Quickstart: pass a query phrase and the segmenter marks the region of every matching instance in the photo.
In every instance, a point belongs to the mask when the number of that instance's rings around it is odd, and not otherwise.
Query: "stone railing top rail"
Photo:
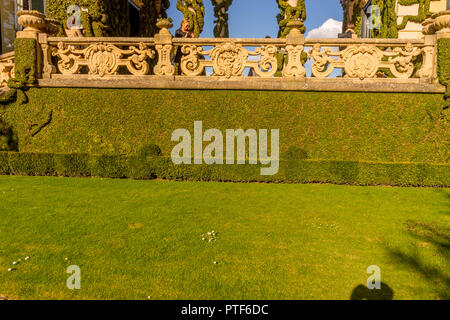
[[[424,39],[350,39],[336,38],[305,38],[303,42],[306,45],[312,45],[317,44],[334,46],[351,45],[361,45],[365,44],[369,45],[388,46],[403,46],[409,44],[416,46],[422,46],[426,44]],[[253,45],[286,45],[287,40],[282,38],[172,38],[173,45],[192,44],[201,45],[216,44],[232,42],[238,44],[250,46]],[[73,44],[104,43],[111,43],[121,45],[144,43],[151,44],[155,43],[155,38],[123,37],[82,37],[78,38],[56,37],[48,37],[48,43],[56,43],[60,42]]]
[[[61,42],[71,44],[78,44],[101,43],[109,43],[121,45],[128,45],[139,44],[140,42],[153,44],[155,42],[154,38],[147,38],[141,37],[143,38],[133,37],[70,37],[72,38],[64,37],[48,37],[47,39],[48,43],[57,43]]]
[[[15,54],[14,50],[13,52],[10,52],[3,54],[0,55],[0,61],[11,60],[9,59],[14,58]]]

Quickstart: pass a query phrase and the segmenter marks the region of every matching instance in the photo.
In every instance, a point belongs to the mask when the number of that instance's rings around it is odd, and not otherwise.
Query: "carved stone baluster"
[[[171,76],[175,74],[175,68],[172,63],[173,51],[173,45],[172,38],[173,38],[168,29],[173,26],[170,20],[166,19],[161,19],[156,25],[161,29],[159,33],[155,35],[155,47],[158,53],[158,60],[157,64],[154,68],[154,74],[164,76],[164,75]]]
[[[40,34],[39,37],[39,41],[42,51],[43,64],[42,69],[42,78],[45,79],[50,79],[52,75],[56,73],[56,67],[53,65],[52,60],[52,56],[49,44],[48,43],[48,35],[46,34]]]
[[[288,23],[286,27],[292,28],[286,38],[286,50],[288,54],[288,62],[286,66],[284,66],[283,73],[283,77],[290,78],[304,78],[306,74],[306,70],[302,63],[301,58],[304,48],[304,36],[301,32],[300,29],[303,24],[301,21],[297,20]]]
[[[423,60],[421,69],[417,71],[417,76],[422,79],[431,79],[436,78],[436,37],[433,35],[425,35],[425,46],[422,50],[423,54],[422,53]]]

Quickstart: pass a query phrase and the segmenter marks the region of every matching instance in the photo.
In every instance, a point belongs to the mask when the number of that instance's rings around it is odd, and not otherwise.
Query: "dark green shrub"
[[[8,125],[0,118],[0,151],[15,151],[18,149],[18,145],[17,136],[14,131],[12,127]]]
[[[58,176],[75,177],[86,177],[91,176],[91,171],[89,162],[91,157],[87,154],[54,154],[55,169]]]
[[[0,175],[7,175],[10,173],[9,168],[8,153],[4,152],[0,152]]]
[[[137,156],[125,157],[117,155],[101,156],[94,156],[83,154],[56,155],[48,154],[7,152],[0,152],[0,174],[35,175],[54,175],[74,177],[94,176],[107,178],[162,179],[172,180],[242,182],[299,183],[327,183],[361,185],[425,186],[437,186],[446,187],[450,186],[450,164],[412,163],[391,163],[355,161],[318,160],[297,160],[281,161],[278,174],[271,176],[262,176],[260,173],[261,165],[175,165],[170,158],[162,157],[152,157],[144,159]]]
[[[9,170],[11,174],[18,175],[43,176],[56,174],[54,161],[53,154],[37,153],[27,153],[11,152],[8,153],[9,165]]]
[[[145,157],[131,156],[127,162],[127,177],[134,179],[153,179],[157,177],[155,168],[151,166],[151,164],[147,161]]]
[[[301,148],[294,146],[292,146],[287,149],[287,150],[282,156],[281,158],[287,160],[303,160],[308,159],[308,156],[307,151]]]
[[[162,152],[159,146],[154,144],[148,144],[141,148],[139,152],[139,156],[143,158],[148,157],[158,157],[162,155]]]
[[[102,155],[98,156],[91,156],[90,162],[91,172],[92,176],[108,178],[123,178],[127,177],[127,158],[119,155]]]

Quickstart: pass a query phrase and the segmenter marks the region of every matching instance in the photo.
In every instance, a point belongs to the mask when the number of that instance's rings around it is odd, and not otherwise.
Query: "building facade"
[[[347,36],[352,35],[363,38],[398,38],[402,39],[417,38],[423,37],[422,31],[423,29],[422,23],[434,13],[441,11],[450,10],[450,0],[341,0],[344,13],[343,24],[343,34]]]
[[[14,50],[14,43],[15,33],[19,30],[19,26],[17,22],[17,18],[16,13],[22,10],[36,10],[40,12],[45,12],[46,0],[9,0],[7,1],[2,1],[0,4],[0,34],[1,42],[0,53],[6,53]]]

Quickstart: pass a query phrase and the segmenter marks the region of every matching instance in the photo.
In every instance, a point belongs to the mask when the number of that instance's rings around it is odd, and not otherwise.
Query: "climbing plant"
[[[199,36],[203,30],[204,22],[205,9],[204,8],[203,0],[178,0],[176,8],[183,13],[185,19],[189,20],[190,26],[190,31],[192,31],[195,37],[199,37]]]
[[[424,20],[432,15],[432,12],[430,12],[430,2],[435,0],[398,0],[398,4],[401,5],[406,6],[410,6],[415,4],[419,4],[418,15],[414,16],[415,15],[410,15],[403,17],[401,24],[397,26],[398,31],[399,30],[403,30],[406,26],[409,21],[419,23],[423,22]]]
[[[228,38],[229,36],[228,20],[229,16],[227,12],[229,7],[231,6],[233,0],[211,0],[214,7],[214,16],[216,17],[214,31],[214,36],[217,38]]]
[[[298,0],[296,6],[292,6],[285,0],[276,0],[281,13],[277,15],[277,18],[279,26],[279,30],[278,37],[285,38],[290,31],[292,29],[286,26],[291,21],[299,19],[304,22],[306,19],[306,13],[305,0]],[[303,25],[300,32],[305,33],[306,28]]]
[[[381,18],[381,22],[380,29],[374,29],[371,37],[378,38],[397,38],[398,36],[397,19],[397,15],[395,10],[396,6],[396,0],[373,0],[372,4],[378,6],[380,9]]]

